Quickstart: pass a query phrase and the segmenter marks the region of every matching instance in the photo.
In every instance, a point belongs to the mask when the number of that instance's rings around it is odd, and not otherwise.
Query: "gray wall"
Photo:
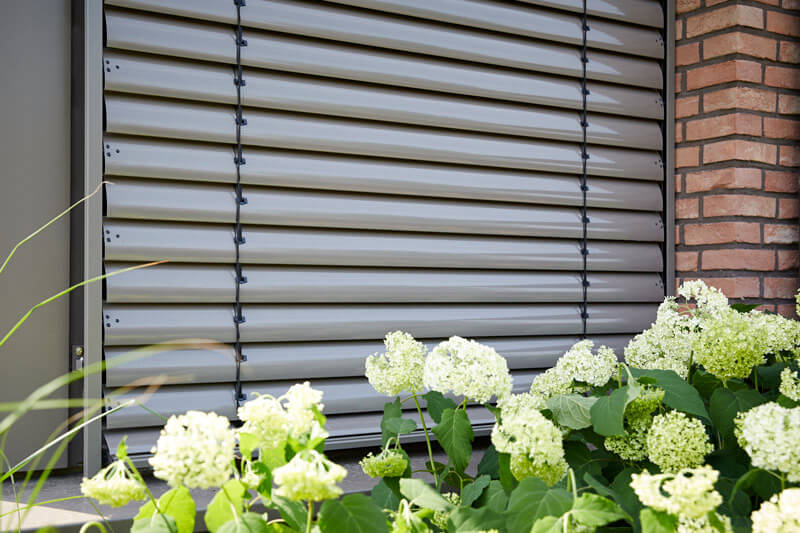
[[[4,2],[0,8],[0,70],[3,74],[0,86],[0,236],[0,261],[4,260],[13,245],[66,207],[70,199],[70,4],[63,0],[27,0],[23,2]],[[61,299],[36,312],[0,351],[0,401],[19,401],[40,385],[68,371],[69,352],[68,335],[68,299]],[[28,308],[69,285],[69,223],[65,220],[50,228],[20,250],[0,278],[0,335],[4,335]],[[28,414],[13,429],[5,448],[13,464],[41,444],[66,417],[66,408]],[[56,396],[66,398],[66,389]],[[62,457],[59,466],[65,466],[66,458]]]

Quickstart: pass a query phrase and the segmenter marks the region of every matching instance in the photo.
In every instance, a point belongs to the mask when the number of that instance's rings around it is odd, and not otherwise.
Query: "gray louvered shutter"
[[[480,339],[508,358],[518,391],[526,390],[537,370],[548,366],[580,336],[582,203],[581,1],[397,0],[250,0],[240,10],[247,46],[240,49],[246,84],[241,93],[247,125],[241,128],[246,164],[240,168],[247,204],[240,208],[246,243],[239,247],[246,282],[240,289],[246,323],[241,324],[243,391],[279,395],[292,383],[307,379],[324,392],[333,448],[373,443],[384,399],[363,378],[363,357],[380,349],[385,332],[403,328],[430,345],[454,334]],[[108,279],[104,313],[105,358],[109,361],[137,346],[183,338],[211,338],[224,346],[180,349],[107,370],[106,394],[131,383],[146,385],[160,375],[170,380],[147,399],[147,407],[166,416],[193,408],[236,417],[234,343],[236,172],[234,161],[236,89],[234,83],[236,8],[231,0],[105,0],[105,174],[109,181],[104,235],[107,272],[144,261],[169,260],[168,264]],[[589,0],[588,77],[589,335],[620,352],[630,336],[648,326],[664,293],[663,161],[664,9],[656,0]],[[127,408],[108,417],[106,434],[112,448],[125,433],[132,453],[147,453],[162,421],[143,408]],[[141,393],[139,389],[115,397],[120,401]],[[485,428],[490,420],[478,413],[475,420]]]

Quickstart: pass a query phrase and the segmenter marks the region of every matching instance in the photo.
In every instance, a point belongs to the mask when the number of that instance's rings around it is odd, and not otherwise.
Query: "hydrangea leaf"
[[[569,465],[575,472],[577,479],[582,480],[585,472],[597,476],[602,476],[602,468],[609,460],[594,460],[593,453],[584,442],[578,441],[564,441],[565,459]],[[606,450],[595,450],[593,451],[603,453],[605,458]]]
[[[775,494],[781,492],[781,488],[780,481],[766,470],[756,469],[750,470],[738,479],[732,491],[728,502],[731,503],[735,502],[735,498],[739,492],[750,489],[763,500],[767,500]]]
[[[417,429],[417,425],[415,421],[410,419],[396,418],[390,418],[382,425],[382,429],[393,436],[411,433]]]
[[[461,491],[461,506],[466,507],[471,507],[473,502],[475,502],[483,493],[490,483],[491,479],[489,475],[481,475],[475,479],[472,483],[467,484]]]
[[[453,509],[454,505],[447,501],[434,489],[422,480],[416,479],[405,478],[400,480],[400,491],[403,496],[409,500],[409,502],[419,507],[439,511],[449,512]]]
[[[630,371],[634,377],[647,376],[656,379],[658,387],[665,391],[663,402],[666,405],[676,410],[711,421],[702,399],[698,391],[676,373],[671,370],[643,370],[630,367]]]
[[[631,475],[637,471],[631,468],[626,468],[619,473],[614,479],[610,487],[616,495],[616,501],[630,516],[638,516],[642,506],[641,502],[633,489],[630,485],[632,479]]]
[[[508,497],[503,489],[502,484],[496,480],[492,480],[487,488],[477,502],[477,507],[486,507],[500,513],[504,512],[506,510],[508,503]]]
[[[545,516],[545,517],[538,519],[534,524],[531,530],[531,533],[563,533],[563,521],[561,517],[549,516]]]
[[[740,313],[745,314],[757,308],[761,304],[733,303],[735,304],[730,304],[730,308]]]
[[[446,409],[442,414],[440,422],[433,429],[433,433],[447,454],[457,472],[464,472],[469,462],[472,450],[471,444],[474,437],[472,426],[465,411],[461,409]]]
[[[219,528],[218,533],[269,533],[270,529],[260,514],[249,512],[239,516],[238,519],[229,521]]]
[[[594,476],[592,476],[589,472],[585,472],[582,479],[600,495],[613,500],[616,501],[617,497],[616,493],[607,486],[601,481]]]
[[[399,398],[395,398],[394,402],[387,402],[384,406],[384,410],[380,426],[382,433],[382,443],[384,447],[389,439],[394,436],[397,437],[389,429],[387,425],[390,420],[402,418],[402,406]]]
[[[152,515],[148,518],[135,519],[132,524],[130,531],[136,533],[174,533],[179,530],[175,521],[172,517],[163,515]]]
[[[673,533],[677,531],[678,521],[677,517],[664,512],[660,512],[648,508],[642,510],[640,514],[642,533]]]
[[[591,406],[590,411],[592,426],[595,432],[601,435],[607,436],[620,435],[624,434],[624,412],[627,405],[637,397],[638,397],[641,391],[641,387],[634,382],[613,391],[610,395],[601,397]]]
[[[507,529],[509,533],[529,533],[532,523],[545,516],[560,516],[571,509],[572,503],[572,496],[562,488],[549,489],[545,483],[537,478],[530,477],[522,480],[511,495],[508,507],[508,518]]]
[[[588,493],[584,493],[574,502],[571,514],[578,522],[584,525],[592,527],[598,527],[606,525],[619,520],[625,520],[632,524],[632,518],[614,502],[608,499],[598,495]]]
[[[295,502],[279,496],[273,495],[271,501],[272,505],[278,510],[282,518],[293,528],[300,531],[304,531],[307,517],[307,510],[301,502]]]
[[[441,420],[442,413],[447,409],[454,409],[457,407],[456,403],[452,400],[443,396],[439,391],[430,391],[423,396],[426,402],[427,410],[432,419],[438,424]]]
[[[692,385],[700,394],[704,399],[709,399],[713,393],[717,388],[722,387],[722,381],[717,378],[712,374],[702,369],[696,369],[692,376]]]
[[[710,417],[715,427],[722,435],[724,439],[730,441],[734,438],[734,420],[737,414],[741,412],[746,411],[758,405],[765,403],[766,399],[753,389],[745,389],[733,392],[725,388],[719,388],[715,390],[710,399],[709,406]]]
[[[163,494],[158,500],[158,506],[162,514],[169,516],[174,520],[177,526],[177,533],[192,533],[194,530],[194,525],[196,513],[196,507],[188,489],[184,487],[180,487],[170,490]],[[138,514],[134,518],[135,521],[144,518],[149,518],[155,515],[155,508],[151,500],[141,507]]]
[[[761,365],[755,368],[758,376],[759,384],[763,389],[777,390],[780,384],[781,379],[780,376],[781,372],[786,366],[785,364],[776,362],[770,365]]]
[[[380,508],[384,509],[397,510],[400,500],[393,490],[387,483],[385,479],[381,479],[373,488],[370,496],[373,502]]]
[[[318,521],[321,533],[339,533],[343,532],[354,533],[387,533],[386,519],[381,509],[368,497],[362,494],[350,494],[339,500],[328,500],[323,503],[320,510]]]
[[[246,487],[238,480],[230,480],[224,484],[222,488],[214,497],[209,504],[204,516],[204,521],[208,529],[211,533],[215,533],[225,523],[235,518],[234,507],[237,515],[243,511],[243,503]]]
[[[510,494],[515,487],[517,482],[510,470],[510,454],[504,453],[498,453],[499,475],[499,479],[506,493]]]
[[[553,414],[556,422],[561,426],[576,430],[586,428],[592,425],[591,420],[590,409],[597,401],[598,397],[586,397],[576,394],[567,394],[552,397],[547,400],[547,406]]]
[[[251,433],[243,432],[239,432],[239,449],[243,457],[252,457],[253,453],[258,446],[258,437]]]
[[[453,532],[499,530],[505,527],[505,517],[501,514],[487,508],[474,509],[465,507],[461,507],[449,516],[448,523],[448,531]]]
[[[488,475],[493,479],[499,479],[499,464],[498,453],[496,449],[492,444],[485,451],[477,467],[477,473],[480,475]]]

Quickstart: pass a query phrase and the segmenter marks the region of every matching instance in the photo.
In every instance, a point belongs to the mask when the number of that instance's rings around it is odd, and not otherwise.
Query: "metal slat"
[[[481,0],[437,0],[433,2],[426,0],[332,0],[337,3],[467,26],[575,45],[581,44],[580,18],[570,14],[540,10],[522,5],[504,4]],[[591,31],[586,42],[589,47],[656,58],[664,57],[664,44],[658,31],[647,28],[629,26],[613,22],[595,19],[590,21]],[[661,7],[656,4],[651,11],[660,13]]]
[[[545,73],[576,77],[581,76],[582,68],[578,48],[508,37],[490,36],[478,31],[428,28],[423,24],[385,27],[365,19],[363,27],[332,27],[328,19],[312,17],[276,23],[275,27],[279,32],[339,37],[364,44],[378,43],[382,46],[391,46],[410,52]],[[416,69],[415,79],[424,76],[424,64],[441,71],[437,78],[454,63],[434,58],[416,57],[391,51],[275,34],[258,31],[246,31],[248,46],[242,50],[242,64],[249,66],[367,80],[379,72],[382,79],[370,80],[392,84],[392,80]],[[111,9],[106,9],[107,46],[118,49],[233,63],[232,30],[218,26]],[[591,51],[588,69],[588,79],[655,89],[662,89],[663,78],[659,62],[602,52]],[[316,4],[310,13],[317,11]]]
[[[581,42],[580,19],[574,15],[533,9],[523,5],[507,5],[477,0],[438,0],[434,3],[421,0],[333,0],[337,3],[443,22],[457,24],[539,39],[575,45]],[[284,0],[250,3],[242,13],[244,26],[320,36],[347,41],[355,38],[357,42],[381,46],[379,36],[407,32],[409,27],[423,26],[431,31],[460,31],[420,21],[408,21],[377,15],[373,13],[327,6],[317,2],[305,3]],[[657,31],[600,20],[592,21],[593,33],[588,42],[588,47],[658,58],[663,57],[664,47]],[[235,10],[214,0],[106,0],[107,4],[230,24],[235,23]],[[323,18],[336,28],[362,28],[366,25],[374,28],[372,32],[362,31],[356,36],[329,28],[321,34],[318,18]]]
[[[318,116],[248,110],[244,113],[248,122],[242,133],[243,143],[249,145],[361,155],[557,172],[570,172],[581,162],[581,148],[579,144],[558,143],[520,138],[386,124],[373,122],[325,118]],[[162,100],[114,95],[106,95],[107,132],[114,133],[227,143],[232,143],[235,136],[233,109],[229,107],[170,102]],[[602,176],[659,179],[663,178],[663,162],[658,152],[633,150],[592,145],[589,149],[589,172]]]
[[[249,281],[241,287],[240,300],[245,303],[302,303],[483,302],[577,302],[581,300],[580,276],[572,273],[464,270],[384,269],[304,267],[247,267],[242,271]],[[106,301],[110,303],[230,303],[234,301],[235,269],[231,266],[219,266],[166,264],[135,271],[106,279]],[[590,282],[589,302],[657,302],[663,300],[663,285],[659,274],[609,274],[593,273],[588,278]],[[106,263],[106,273],[114,272],[130,264]]]
[[[381,337],[388,331],[399,329],[411,332],[415,337],[439,337],[453,334],[475,336],[566,335],[576,335],[580,330],[579,306],[563,304],[541,305],[515,304],[431,304],[423,305],[401,304],[309,304],[245,305],[246,322],[240,325],[241,342],[271,342],[372,339]],[[194,305],[108,304],[104,308],[105,345],[136,345],[190,338],[207,338],[222,342],[232,342],[234,338],[232,306],[199,304]],[[657,305],[652,304],[593,304],[591,308],[588,331],[593,334],[616,334],[643,330],[653,322]]]
[[[587,11],[589,15],[607,18],[632,23],[660,28],[664,28],[664,19],[661,2],[657,0],[592,0],[587,3]],[[582,0],[520,0],[528,3],[580,13],[583,11]]]
[[[271,228],[258,230],[247,229],[247,242],[241,249],[241,262],[246,264],[321,265],[336,266],[372,266],[544,270],[580,270],[582,264],[578,240],[570,240],[419,234],[392,232]],[[106,220],[104,224],[105,256],[107,261],[144,261],[167,260],[174,262],[229,263],[234,262],[233,226],[195,224],[155,223]],[[595,271],[659,272],[664,268],[660,245],[647,243],[594,241],[590,243],[589,269]]]
[[[328,81],[275,73],[248,73],[242,105],[254,108],[290,111],[491,133],[551,139],[576,140],[581,135],[580,116],[575,112],[454,96],[425,93],[336,81]],[[135,94],[195,100],[212,103],[236,104],[232,70],[191,63],[117,54],[105,54],[113,67],[105,78],[106,90]],[[589,114],[589,139],[598,143],[636,147],[656,148],[663,142],[658,122],[596,114]]]
[[[241,367],[242,379],[246,381],[282,380],[363,376],[365,356],[386,350],[381,341],[338,341],[333,342],[278,343],[244,344],[243,351],[247,356],[246,364]],[[113,365],[114,359],[136,348],[128,346],[106,347],[105,352],[106,361],[112,362],[106,372],[106,386],[121,387],[136,382],[141,385],[159,382],[166,378],[170,384],[233,382],[235,373],[234,350],[230,345],[221,349],[215,345],[214,349],[196,346],[180,346],[120,365]],[[478,341],[491,346],[506,359],[510,369],[548,368],[580,338],[566,336],[550,337],[477,338]],[[632,335],[596,335],[590,338],[597,344],[609,346],[620,356]],[[421,339],[430,350],[443,339]]]
[[[246,190],[247,203],[241,207],[241,221],[246,224],[245,235],[253,226],[266,225],[450,233],[567,238],[578,237],[582,232],[581,211],[575,208],[416,198],[346,193],[301,191],[294,189],[250,188]],[[224,185],[118,180],[106,190],[108,216],[112,218],[196,222],[234,223],[236,214],[236,198],[232,189]],[[588,211],[591,222],[588,238],[597,239],[641,241],[663,241],[663,222],[657,213],[593,209]]]

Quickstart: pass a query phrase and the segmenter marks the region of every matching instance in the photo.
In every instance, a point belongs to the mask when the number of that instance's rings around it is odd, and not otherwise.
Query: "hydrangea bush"
[[[117,461],[83,483],[83,493],[111,506],[148,498],[134,523],[134,530],[185,533],[193,531],[195,510],[188,488],[220,488],[204,515],[205,525],[212,533],[301,531],[422,533],[427,531],[532,533],[612,531],[659,532],[800,532],[800,325],[795,321],[729,303],[721,292],[695,280],[678,289],[686,305],[667,297],[659,308],[655,324],[628,343],[621,363],[612,349],[581,340],[534,380],[529,391],[514,395],[507,361],[491,347],[455,336],[429,350],[406,332],[388,333],[384,352],[366,358],[366,376],[377,392],[389,396],[380,426],[382,447],[365,455],[360,463],[364,473],[377,481],[371,493],[342,496],[341,481],[348,473],[323,454],[327,434],[321,394],[307,383],[295,385],[279,398],[255,396],[238,409],[239,428],[213,413],[190,412],[168,419],[150,460],[155,475],[174,488],[155,501],[121,444]],[[474,434],[466,406],[488,409],[495,418],[488,449],[473,459]],[[404,445],[412,432],[425,439],[428,457],[421,477],[414,477]],[[434,445],[446,452],[447,463],[434,461]]]

